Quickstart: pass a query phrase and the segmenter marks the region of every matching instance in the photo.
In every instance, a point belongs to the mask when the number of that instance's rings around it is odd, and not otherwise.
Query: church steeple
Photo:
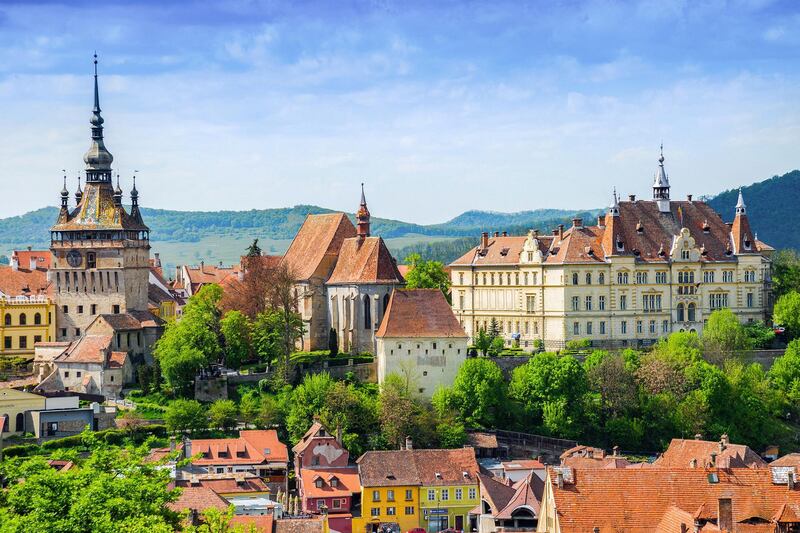
[[[618,196],[615,187],[613,193],[613,202],[608,208],[607,214],[613,217],[619,217],[619,205]]]
[[[364,192],[364,185],[362,182],[361,187],[361,199],[359,208],[356,214],[357,226],[357,234],[360,240],[362,240],[370,236],[370,214],[367,205]]]
[[[735,208],[735,212],[737,216],[742,215],[746,215],[746,206],[743,199],[742,189],[740,187],[738,195],[738,200]]]
[[[62,211],[66,211],[68,209],[69,193],[66,182],[67,182],[67,177],[65,173],[63,177],[64,184],[60,194],[61,198],[61,205]]]
[[[97,75],[97,55],[95,52],[94,57],[94,105],[90,121],[91,127],[91,135],[92,141],[89,149],[84,156],[84,160],[86,164],[86,183],[103,182],[111,183],[111,164],[113,161],[113,156],[107,149],[104,144],[103,135],[103,125],[104,121],[101,115],[101,110],[99,102],[98,73]]]

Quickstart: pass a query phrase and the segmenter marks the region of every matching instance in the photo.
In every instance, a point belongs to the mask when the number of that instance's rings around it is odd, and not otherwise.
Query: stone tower
[[[57,221],[51,230],[52,267],[49,274],[54,287],[54,298],[57,310],[57,327],[56,336],[58,340],[72,340],[82,335],[86,328],[98,315],[125,313],[129,311],[147,311],[149,264],[149,228],[143,223],[138,205],[138,192],[134,183],[131,193],[131,213],[124,210],[118,175],[116,189],[112,184],[112,155],[105,147],[103,137],[103,120],[99,103],[96,54],[94,60],[94,106],[91,118],[91,146],[84,156],[85,168],[85,185],[76,194],[76,208],[69,210],[69,193],[65,184],[61,194],[61,207]]]

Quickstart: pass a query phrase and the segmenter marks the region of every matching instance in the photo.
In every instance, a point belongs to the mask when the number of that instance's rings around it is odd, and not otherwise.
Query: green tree
[[[164,417],[166,426],[170,431],[191,432],[208,427],[208,418],[204,408],[200,403],[194,400],[176,399],[167,406]]]
[[[800,292],[800,256],[796,250],[790,249],[776,251],[772,258],[772,286],[774,294],[778,297],[782,296],[791,292]]]
[[[406,288],[412,289],[423,288],[436,288],[441,290],[449,300],[449,295],[451,282],[442,262],[430,260],[423,260],[419,254],[414,253],[406,257],[405,261],[410,267],[406,277]]]
[[[258,257],[262,255],[262,251],[258,244],[258,238],[255,238],[253,242],[248,247],[245,254],[249,257]]]
[[[500,336],[500,325],[498,321],[495,317],[491,317],[488,333],[492,339],[496,338]]]
[[[475,347],[483,356],[487,356],[490,349],[492,345],[492,338],[486,333],[485,329],[482,328],[478,330],[478,333],[474,341]]]
[[[224,341],[225,363],[228,368],[236,369],[240,368],[243,362],[249,359],[250,355],[250,333],[251,327],[249,319],[242,312],[235,310],[231,310],[224,315],[220,322],[221,331]]]
[[[243,422],[246,424],[252,424],[259,428],[263,428],[264,426],[259,416],[262,402],[260,393],[255,390],[250,390],[243,394],[239,403],[239,412]]]
[[[459,369],[450,392],[439,392],[438,400],[441,408],[444,402],[448,408],[455,409],[463,420],[468,426],[498,427],[507,420],[508,410],[506,403],[507,383],[499,366],[491,360],[479,358],[465,360]]]
[[[252,348],[260,361],[272,364],[275,361],[282,355],[282,342],[281,321],[279,314],[273,311],[269,310],[258,314],[252,323],[250,336],[252,344]]]
[[[110,447],[100,442],[87,430],[83,435],[83,443],[92,451],[85,460],[75,456],[76,467],[67,471],[58,472],[49,465],[44,457],[4,461],[0,467],[0,477],[4,477],[9,483],[0,500],[0,530],[10,532],[38,531],[43,533],[126,532],[168,533],[179,529],[180,515],[170,510],[167,505],[177,498],[178,492],[169,490],[169,471],[143,460],[148,447],[123,449]]]
[[[233,429],[237,423],[238,410],[236,404],[231,400],[221,399],[213,402],[209,407],[208,414],[210,421],[210,426],[214,428],[221,428],[227,431]]]
[[[502,337],[497,336],[497,337],[492,338],[490,345],[489,351],[489,355],[496,356],[502,352],[505,347],[505,343]]]
[[[210,284],[204,286],[187,301],[181,320],[168,323],[163,334],[154,346],[154,354],[158,361],[167,384],[180,394],[187,394],[193,379],[198,371],[212,363],[220,362],[222,351],[219,304],[222,292],[218,285]]]
[[[292,442],[297,442],[304,434],[313,422],[315,416],[319,416],[324,410],[328,394],[335,383],[327,372],[318,374],[307,374],[299,385],[295,388],[291,395],[291,400],[286,419],[286,428]]]
[[[795,339],[789,343],[785,352],[782,356],[776,359],[769,371],[769,378],[774,387],[783,394],[795,406],[800,400],[800,339]]]
[[[794,290],[791,290],[780,297],[775,304],[773,314],[773,319],[775,323],[784,326],[788,337],[793,338],[800,337],[800,293]]]
[[[748,335],[738,318],[729,308],[714,310],[709,317],[707,323],[704,327],[702,340],[707,356],[714,356],[718,359],[749,349],[751,345]]]
[[[379,419],[382,434],[391,447],[396,449],[404,443],[407,436],[411,436],[415,432],[416,406],[408,388],[406,380],[396,374],[389,374],[385,379],[380,388],[379,405]]]

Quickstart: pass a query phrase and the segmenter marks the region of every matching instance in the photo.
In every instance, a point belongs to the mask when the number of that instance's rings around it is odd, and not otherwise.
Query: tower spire
[[[84,156],[84,160],[86,164],[86,179],[87,183],[98,182],[104,182],[111,183],[111,164],[113,161],[113,157],[109,151],[105,148],[103,137],[103,125],[104,121],[101,115],[101,110],[99,102],[99,94],[97,64],[98,66],[97,53],[93,55],[94,61],[94,104],[90,121],[91,127],[91,144],[89,149]]]
[[[67,188],[67,179],[66,170],[61,170],[64,172],[63,181],[63,187],[61,191],[61,205],[62,209],[67,209],[68,207],[69,192]]]
[[[619,204],[617,192],[615,186],[613,189],[613,200],[612,204],[608,207],[608,214],[614,217],[619,217]]]
[[[357,235],[361,241],[370,236],[370,214],[367,205],[364,192],[364,184],[362,181],[361,186],[361,197],[359,209],[356,214],[357,226]]]
[[[742,190],[743,189],[739,188],[738,199],[735,210],[737,216],[746,214],[746,206],[744,202]]]
[[[76,204],[80,204],[83,194],[81,187],[81,177],[79,173],[78,176],[78,187],[75,194]]]
[[[670,212],[670,185],[668,180],[668,176],[664,167],[663,141],[660,146],[660,155],[658,159],[659,167],[656,171],[653,186],[653,200],[657,201],[660,212]]]

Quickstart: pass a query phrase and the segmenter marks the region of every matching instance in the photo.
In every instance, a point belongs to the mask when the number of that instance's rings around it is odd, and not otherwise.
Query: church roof
[[[356,231],[352,223],[344,213],[308,215],[292,242],[283,259],[296,279],[300,281],[307,280],[313,277],[320,277],[327,278],[331,267],[336,260],[345,239],[356,236]]]
[[[121,204],[116,205],[113,198],[113,189],[110,182],[86,183],[79,205],[71,211],[66,214],[63,209],[56,224],[52,227],[50,231],[74,231],[89,230],[112,231],[117,230],[148,231],[149,229],[146,225],[128,213]]]
[[[392,256],[381,237],[354,237],[343,240],[336,265],[327,283],[332,284],[368,283],[383,284],[399,284],[405,282],[397,267]]]

